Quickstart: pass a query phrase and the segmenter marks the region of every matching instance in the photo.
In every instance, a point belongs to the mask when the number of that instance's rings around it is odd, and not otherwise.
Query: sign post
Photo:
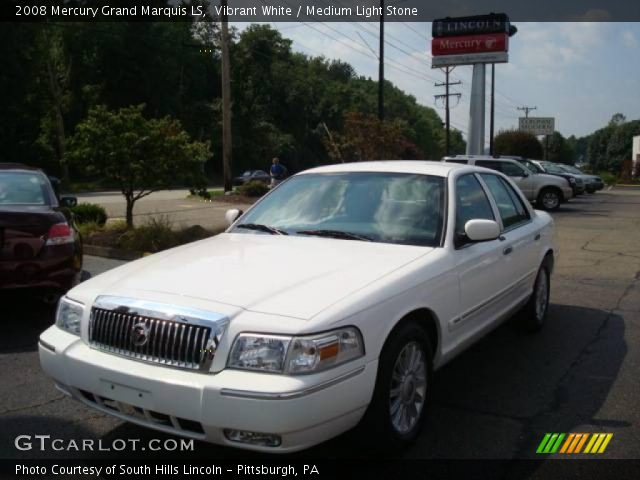
[[[470,103],[469,126],[466,153],[469,155],[479,155],[484,153],[485,111],[485,88],[486,80],[485,63],[478,63],[473,65],[472,85]]]

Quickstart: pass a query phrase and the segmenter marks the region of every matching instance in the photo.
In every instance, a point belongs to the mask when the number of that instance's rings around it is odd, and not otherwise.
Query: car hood
[[[557,185],[561,187],[565,187],[569,185],[567,179],[562,176],[555,175],[553,174],[548,174],[544,173],[542,174],[537,174],[538,179],[544,179],[544,181],[553,184]]]
[[[300,319],[310,319],[324,309],[363,288],[395,270],[434,250],[433,248],[312,237],[271,235],[247,233],[225,233],[218,236],[155,255],[110,271],[85,283],[89,289],[94,284],[94,291],[99,293],[132,296],[136,290],[196,298],[229,305],[257,312],[288,316]]]

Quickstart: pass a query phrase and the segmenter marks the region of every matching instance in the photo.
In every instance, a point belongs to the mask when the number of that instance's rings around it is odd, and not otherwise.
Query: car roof
[[[336,164],[318,167],[301,172],[301,174],[316,173],[335,173],[358,172],[377,172],[400,173],[409,173],[447,177],[451,171],[463,168],[470,168],[466,165],[461,165],[453,163],[447,163],[439,161],[417,160],[380,160],[378,161],[371,161],[348,163]]]
[[[443,161],[456,160],[486,160],[508,162],[517,162],[517,159],[510,157],[497,157],[489,155],[458,155],[454,156],[448,156],[443,158]]]
[[[43,172],[40,168],[30,166],[18,163],[9,163],[11,162],[4,163],[0,162],[0,170],[10,170],[38,172]]]

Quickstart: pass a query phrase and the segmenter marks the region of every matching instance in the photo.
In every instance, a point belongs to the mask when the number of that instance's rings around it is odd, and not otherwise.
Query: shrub
[[[80,223],[78,225],[78,229],[82,238],[86,240],[90,238],[92,234],[102,229],[102,226],[95,222],[91,221],[92,222]]]
[[[265,183],[260,181],[252,180],[237,188],[237,192],[241,195],[249,197],[261,197],[269,191],[269,187]]]
[[[88,203],[82,203],[71,208],[71,209],[75,216],[77,223],[80,224],[94,223],[102,227],[107,221],[107,215],[105,209],[100,205]]]
[[[179,242],[177,235],[171,228],[171,222],[169,218],[165,216],[151,218],[146,224],[127,231],[120,236],[120,243],[123,248],[141,252],[156,252],[177,246]]]

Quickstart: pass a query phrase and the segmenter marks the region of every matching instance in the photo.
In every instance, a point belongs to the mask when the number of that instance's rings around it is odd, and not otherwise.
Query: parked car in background
[[[561,168],[561,166],[552,162],[528,159],[521,159],[520,162],[527,166],[531,170],[537,173],[544,173],[565,178],[569,183],[573,190],[574,196],[575,196],[585,193],[585,183],[582,176],[570,173]]]
[[[499,172],[474,167],[423,161],[377,161],[319,167],[295,175],[263,197],[245,213],[228,210],[229,230],[217,236],[150,256],[98,275],[74,288],[61,300],[55,324],[39,336],[40,363],[62,392],[98,411],[164,432],[234,447],[281,453],[303,449],[322,442],[363,422],[366,438],[388,451],[415,441],[425,420],[434,383],[432,374],[517,311],[522,325],[533,332],[543,326],[548,308],[550,280],[556,253],[553,218],[545,212],[535,211],[511,180]]]
[[[266,172],[261,170],[247,170],[240,176],[234,178],[233,183],[234,186],[239,186],[251,181],[259,181],[269,185],[271,179],[270,175]]]
[[[560,163],[559,167],[568,172],[579,176],[584,179],[587,192],[590,193],[594,193],[604,188],[605,184],[601,177],[594,175],[587,174],[583,172],[577,168],[573,166],[561,164]]]
[[[444,157],[443,162],[473,165],[479,166],[502,172],[513,180],[529,201],[535,204],[538,208],[551,211],[559,208],[560,204],[573,197],[573,189],[566,179],[551,175],[534,173],[516,160],[504,158],[498,158],[490,156],[458,155],[451,157]]]
[[[48,178],[41,170],[18,164],[0,163],[0,289],[37,289],[49,296],[55,296],[66,292],[79,281],[82,269],[82,242],[68,207],[74,206],[77,202],[76,197],[57,197]]]

